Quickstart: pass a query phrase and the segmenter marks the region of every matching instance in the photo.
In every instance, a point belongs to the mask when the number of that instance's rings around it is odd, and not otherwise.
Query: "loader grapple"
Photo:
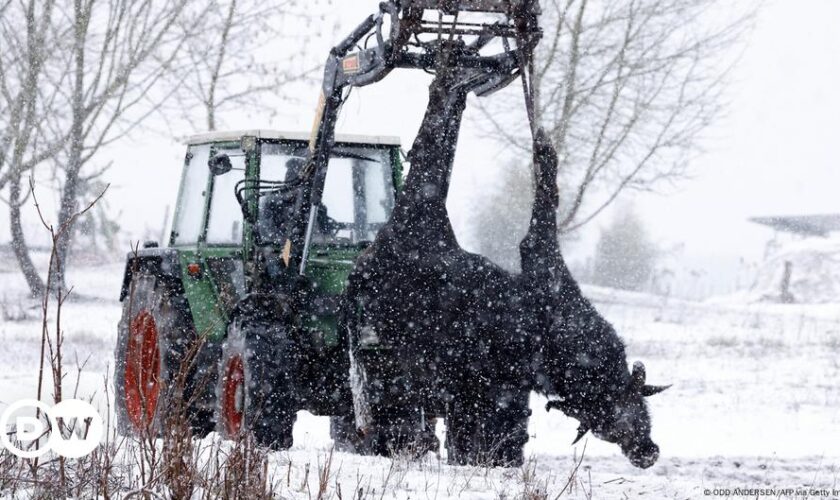
[[[401,5],[405,8],[411,8],[436,9],[449,14],[454,14],[460,11],[478,12],[499,13],[510,14],[519,10],[525,7],[530,7],[534,6],[538,8],[538,3],[527,0],[402,0]]]

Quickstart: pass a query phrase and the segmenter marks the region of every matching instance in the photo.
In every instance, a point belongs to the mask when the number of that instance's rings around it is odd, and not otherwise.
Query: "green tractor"
[[[115,356],[115,385],[118,428],[123,434],[161,433],[166,410],[183,405],[195,435],[201,436],[215,429],[230,438],[249,428],[261,444],[278,448],[291,445],[291,431],[298,409],[334,416],[334,433],[348,432],[347,441],[353,441],[353,414],[346,337],[337,329],[339,298],[357,256],[371,243],[389,217],[402,176],[401,148],[397,137],[336,136],[319,198],[311,211],[300,194],[302,173],[309,152],[308,135],[271,131],[215,132],[190,138],[188,146],[171,234],[165,247],[153,241],[128,255],[120,299],[123,305]],[[289,234],[299,213],[308,215],[300,239]],[[292,240],[302,242],[294,272],[288,271]]]
[[[362,386],[369,382],[357,368],[348,345],[349,327],[341,320],[357,312],[340,300],[355,261],[389,219],[401,181],[401,154],[397,139],[346,137],[334,134],[339,112],[352,89],[378,83],[395,69],[418,69],[432,73],[447,64],[464,70],[464,82],[478,97],[496,92],[527,73],[528,60],[541,36],[537,21],[540,10],[538,0],[387,0],[329,52],[311,136],[258,131],[204,135],[190,139],[170,241],[164,249],[152,242],[128,257],[121,296],[123,311],[116,350],[115,377],[119,428],[124,432],[162,431],[165,410],[185,405],[194,433],[201,435],[214,429],[231,438],[248,430],[261,444],[280,449],[291,445],[291,432],[298,409],[332,417],[332,432],[337,448],[382,454],[408,443],[420,451],[437,448],[430,418],[421,409],[416,420],[387,415],[370,426]],[[461,13],[490,15],[481,23],[458,17]],[[397,407],[407,405],[396,391],[390,393]]]

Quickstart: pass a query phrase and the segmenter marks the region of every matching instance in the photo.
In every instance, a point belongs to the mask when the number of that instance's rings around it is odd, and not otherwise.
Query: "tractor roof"
[[[260,130],[213,131],[188,137],[183,141],[188,145],[228,141],[236,141],[245,136],[255,136],[263,139],[292,140],[309,141],[310,137],[310,133],[300,132],[292,132],[273,130]],[[399,137],[389,136],[374,136],[343,134],[336,134],[336,142],[340,143],[363,144],[385,145],[390,146],[400,146],[401,144]]]

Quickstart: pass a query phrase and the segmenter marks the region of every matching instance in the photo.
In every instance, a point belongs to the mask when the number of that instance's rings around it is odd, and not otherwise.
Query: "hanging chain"
[[[526,26],[520,19],[516,21],[517,41],[517,49],[519,52],[519,70],[522,83],[526,108],[532,139],[536,140],[539,127],[539,123],[537,123],[535,98],[533,86],[534,82],[533,46],[530,41]],[[508,0],[508,4],[510,5],[510,0]]]

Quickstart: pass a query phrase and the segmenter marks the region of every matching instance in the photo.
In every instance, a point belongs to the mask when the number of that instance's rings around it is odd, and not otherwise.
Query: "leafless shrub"
[[[198,465],[197,471],[204,490],[202,497],[209,499],[270,499],[275,497],[276,489],[275,483],[269,473],[268,450],[257,445],[253,437],[245,434],[235,440],[227,450],[223,443],[218,443],[213,446],[205,461]]]
[[[185,391],[188,374],[202,343],[202,339],[198,339],[189,349],[175,376],[174,382],[167,390],[172,393],[172,397],[165,398],[172,404],[164,411],[162,439],[163,443],[162,450],[163,455],[161,464],[163,481],[168,487],[173,496],[177,498],[191,498],[198,474],[198,458],[193,441],[193,435],[188,412],[189,406],[192,402],[185,399]]]
[[[558,499],[564,492],[568,491],[570,492],[574,490],[577,485],[578,472],[585,457],[586,449],[589,440],[585,440],[583,446],[580,457],[579,457],[569,475],[568,479],[565,484],[561,490],[557,495]],[[590,495],[591,493],[591,487],[590,489]]]
[[[319,459],[318,468],[318,473],[319,485],[316,500],[321,500],[325,499],[330,485],[331,473],[333,459],[334,449],[333,447],[325,458],[324,462],[322,465]],[[340,491],[339,487],[336,491]]]
[[[706,344],[712,347],[723,348],[732,348],[738,345],[739,343],[738,339],[734,336],[725,336],[720,335],[716,336],[710,337],[706,340]]]
[[[836,332],[828,332],[828,336],[826,340],[826,352],[835,353],[840,352],[840,336],[837,336]],[[830,359],[835,371],[840,372],[840,357],[836,356],[832,356]]]
[[[532,456],[523,465],[520,469],[522,487],[522,491],[517,497],[517,499],[524,500],[547,500],[550,498],[548,493],[549,485],[549,477],[541,478],[537,471],[537,461]]]

